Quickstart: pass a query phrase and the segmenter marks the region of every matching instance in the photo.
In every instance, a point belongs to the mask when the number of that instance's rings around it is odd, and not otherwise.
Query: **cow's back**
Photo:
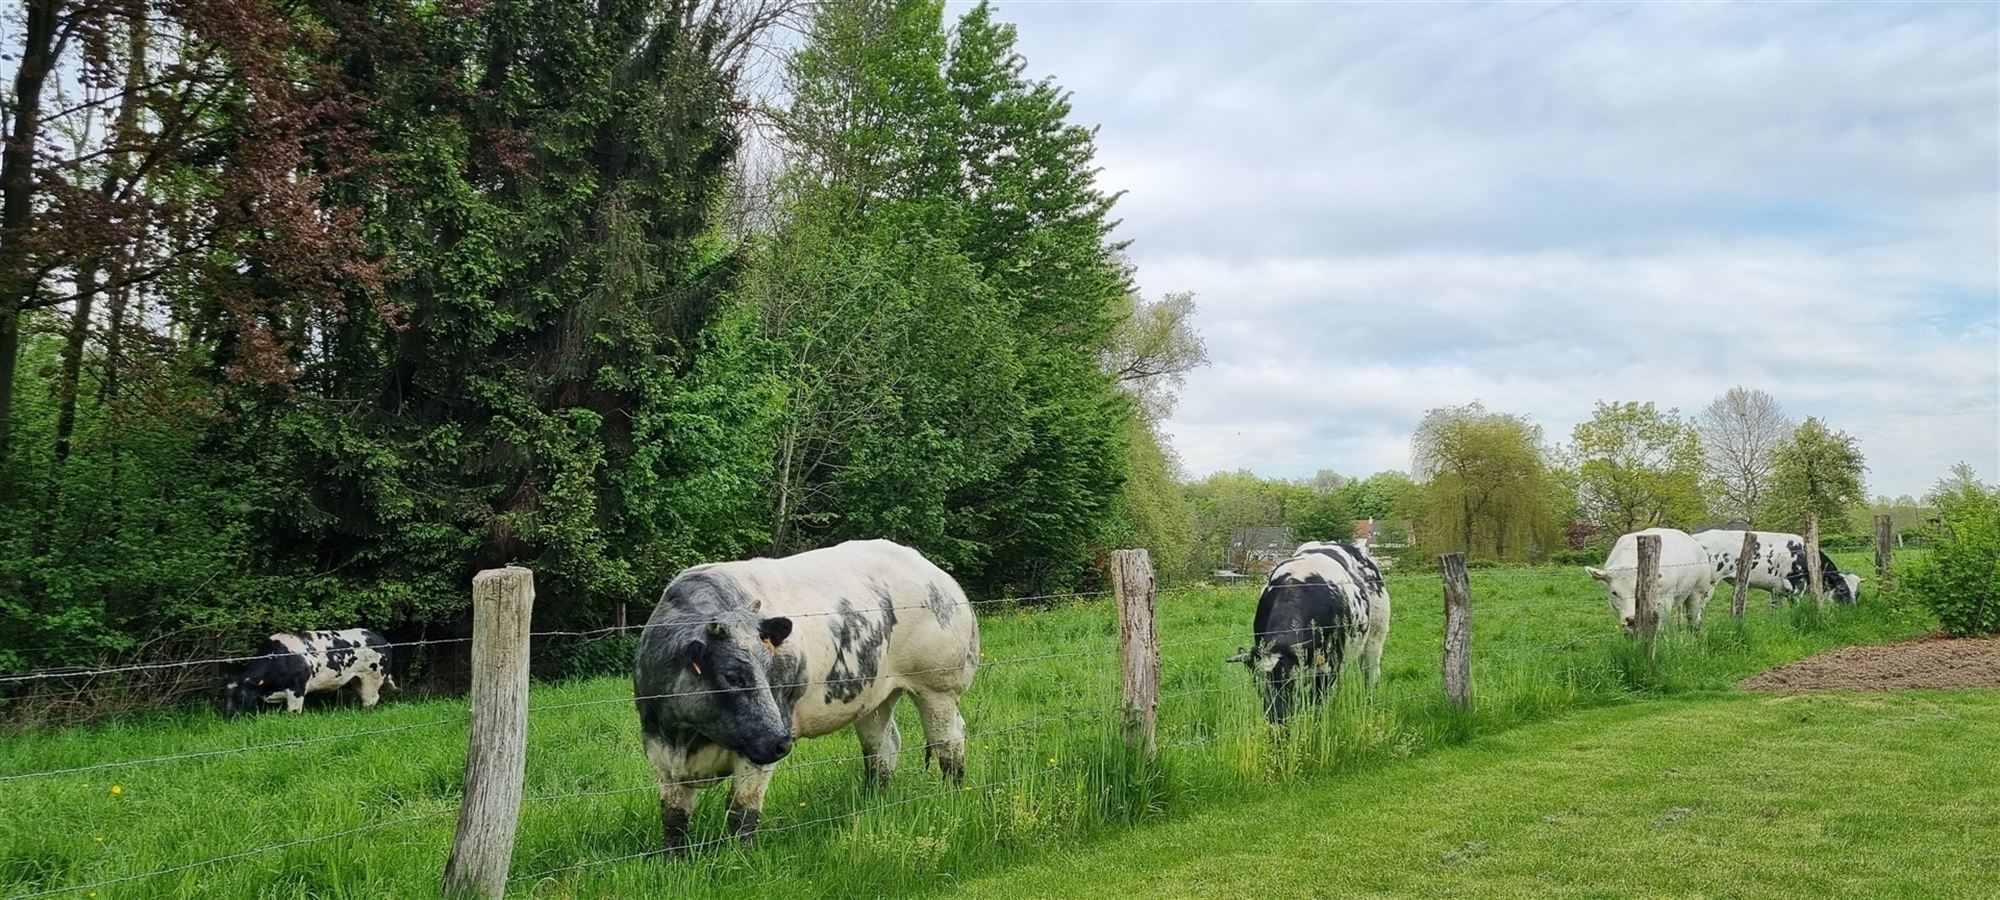
[[[731,578],[761,617],[790,617],[794,627],[783,648],[802,659],[804,688],[793,713],[803,737],[835,731],[897,689],[958,693],[969,687],[978,661],[978,629],[971,605],[954,579],[915,550],[886,540],[852,541],[779,559],[757,559],[698,566],[699,571]]]

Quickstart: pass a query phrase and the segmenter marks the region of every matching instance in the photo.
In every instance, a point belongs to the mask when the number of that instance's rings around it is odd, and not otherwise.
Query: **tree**
[[[1365,479],[1351,480],[1339,488],[1346,496],[1346,501],[1353,516],[1360,519],[1391,520],[1399,514],[1404,498],[1416,488],[1415,482],[1406,473],[1390,470],[1377,473]]]
[[[1785,530],[1802,531],[1809,513],[1817,516],[1823,533],[1847,533],[1853,526],[1848,512],[1866,500],[1864,480],[1865,460],[1854,437],[1829,428],[1817,417],[1808,417],[1779,449],[1763,516],[1765,524]]]
[[[1536,559],[1547,553],[1555,543],[1555,522],[1549,506],[1551,474],[1541,429],[1522,417],[1489,412],[1478,401],[1467,405],[1429,410],[1412,438],[1412,474],[1421,486],[1417,540],[1435,552],[1458,551],[1501,559]]]
[[[1577,504],[1584,520],[1617,535],[1657,526],[1689,527],[1704,514],[1702,483],[1703,454],[1695,425],[1680,418],[1675,410],[1660,413],[1652,402],[1597,403],[1592,418],[1574,427],[1570,449],[1575,461]]]
[[[1134,396],[1141,415],[1156,423],[1170,415],[1179,389],[1184,383],[1187,373],[1209,363],[1204,342],[1193,326],[1194,295],[1190,292],[1169,293],[1160,301],[1148,302],[1129,294],[1121,301],[1125,311],[1105,353],[1104,366],[1127,392]]]
[[[1901,585],[1925,601],[1949,634],[1971,636],[2000,633],[2000,486],[1980,482],[1970,466],[1961,461],[1947,478],[1941,479],[1925,500],[1937,511],[1935,523],[1925,527],[1929,548],[1902,572]]]
[[[1705,406],[1700,418],[1700,436],[1705,455],[1705,471],[1714,488],[1716,512],[1753,526],[1762,509],[1779,450],[1795,427],[1774,397],[1762,391],[1737,386],[1730,389]]]

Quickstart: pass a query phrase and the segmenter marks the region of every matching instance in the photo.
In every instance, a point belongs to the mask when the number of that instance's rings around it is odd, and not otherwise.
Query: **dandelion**
[[[100,844],[104,843],[105,838],[100,835],[94,836],[95,842]]]
[[[124,792],[121,784],[112,784],[109,788],[109,792],[114,795],[120,795]]]
[[[1051,756],[1048,760],[1048,765],[1052,767],[1056,766],[1058,763],[1057,757]]]
[[[807,802],[802,800],[803,801],[799,801],[798,805],[801,809],[807,807]]]

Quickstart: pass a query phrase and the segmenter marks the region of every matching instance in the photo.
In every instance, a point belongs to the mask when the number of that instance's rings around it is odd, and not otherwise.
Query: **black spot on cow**
[[[829,626],[834,643],[834,658],[829,670],[825,699],[826,703],[851,701],[875,680],[879,670],[880,653],[897,621],[888,591],[877,586],[878,608],[865,613],[844,597],[838,601]]]
[[[926,606],[941,625],[949,625],[953,620],[957,611],[956,607],[934,583],[927,586]]]
[[[773,659],[768,671],[768,677],[771,693],[780,710],[788,719],[806,692],[808,678],[802,658],[790,653],[780,653]]]

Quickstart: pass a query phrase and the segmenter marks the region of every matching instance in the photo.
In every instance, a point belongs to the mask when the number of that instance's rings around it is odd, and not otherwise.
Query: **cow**
[[[1752,530],[1753,547],[1748,586],[1769,591],[1776,597],[1804,595],[1809,579],[1806,543],[1799,534]],[[1703,547],[1713,562],[1717,582],[1734,582],[1738,556],[1742,549],[1744,530],[1718,530],[1700,531],[1693,536]],[[1821,552],[1822,590],[1837,603],[1852,604],[1858,600],[1861,579],[1858,575],[1840,572],[1829,556]]]
[[[225,716],[234,716],[255,707],[259,703],[285,703],[290,713],[302,713],[306,694],[339,690],[351,683],[356,685],[364,708],[373,708],[379,701],[383,688],[398,689],[390,672],[391,645],[383,636],[365,628],[272,634],[245,667],[225,684]]]
[[[1380,660],[1390,624],[1390,600],[1379,569],[1362,544],[1308,542],[1273,569],[1259,597],[1252,624],[1253,646],[1240,649],[1229,661],[1245,663],[1258,678],[1265,714],[1270,724],[1281,725],[1290,717],[1298,690],[1304,685],[1312,702],[1317,704],[1334,691],[1345,662],[1356,654],[1367,686],[1372,689],[1380,680]]]
[[[958,702],[973,680],[979,657],[977,620],[959,584],[915,550],[887,540],[852,541],[791,556],[699,565],[681,572],[668,584],[643,630],[635,664],[635,688],[644,750],[660,786],[663,849],[670,855],[686,851],[697,789],[731,778],[727,828],[746,848],[752,844],[774,765],[791,751],[796,739],[822,736],[854,725],[863,753],[865,783],[884,787],[895,767],[901,741],[892,714],[899,698],[908,694],[918,710],[926,743],[926,764],[934,757],[945,780],[963,786],[965,766],[965,725]]]
[[[1699,630],[1715,584],[1714,573],[1702,545],[1685,532],[1669,528],[1649,528],[1638,532],[1623,535],[1615,542],[1603,568],[1585,567],[1586,572],[1594,579],[1605,583],[1609,604],[1628,634],[1636,632],[1635,596],[1637,584],[1638,538],[1643,535],[1657,535],[1660,539],[1656,597],[1659,619],[1664,624],[1678,607],[1682,609],[1690,626]]]

